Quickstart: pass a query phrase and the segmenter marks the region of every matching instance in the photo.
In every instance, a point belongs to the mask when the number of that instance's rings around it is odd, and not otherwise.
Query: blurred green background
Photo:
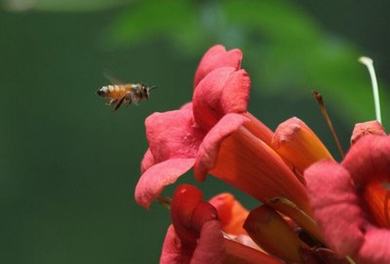
[[[390,1],[248,1],[165,1],[88,0],[2,0],[0,16],[0,84],[1,88],[0,121],[0,202],[1,206],[0,231],[0,263],[157,263],[163,238],[169,222],[169,212],[157,204],[147,211],[136,205],[133,199],[133,190],[139,176],[139,163],[147,146],[144,134],[144,119],[153,112],[174,109],[191,99],[193,74],[204,51],[215,43],[222,43],[229,48],[240,47],[244,53],[243,67],[251,74],[252,84],[250,110],[273,129],[282,121],[295,115],[307,122],[321,137],[338,157],[328,131],[316,105],[311,96],[311,90],[316,89],[323,94],[345,148],[354,123],[374,119],[374,110],[369,77],[366,68],[356,61],[363,54],[374,58],[380,86],[384,126],[390,123],[389,94],[390,44],[388,11],[390,7]],[[95,94],[97,88],[107,83],[103,73],[109,73],[124,81],[141,81],[161,87],[154,91],[150,101],[113,112]],[[230,188],[210,177],[202,187],[208,196]],[[255,202],[240,195],[249,207]],[[186,175],[182,181],[192,181],[192,175]]]

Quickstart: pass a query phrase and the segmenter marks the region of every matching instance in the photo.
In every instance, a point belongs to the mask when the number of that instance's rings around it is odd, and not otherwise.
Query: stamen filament
[[[371,80],[375,106],[376,120],[380,123],[382,124],[381,113],[378,84],[373,64],[373,60],[372,59],[368,57],[363,56],[359,58],[359,62],[365,65],[368,69]]]
[[[313,95],[318,104],[319,104],[321,113],[323,116],[329,128],[334,139],[338,150],[342,159],[345,155],[341,144],[334,127],[326,108],[322,95],[317,91],[313,91]]]
[[[161,195],[157,197],[157,201],[164,207],[168,209],[170,209],[170,205],[171,205],[172,198],[168,197],[166,197]]]
[[[346,256],[347,261],[351,264],[356,264],[356,263],[350,256]]]

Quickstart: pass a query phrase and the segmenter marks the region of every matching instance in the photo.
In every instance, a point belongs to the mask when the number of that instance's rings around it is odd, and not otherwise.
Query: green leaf
[[[201,56],[201,52],[216,43],[222,43],[228,47],[238,47],[243,49],[245,55],[244,64],[249,71],[254,84],[264,88],[258,92],[281,96],[309,97],[313,89],[320,91],[330,106],[334,106],[343,118],[351,123],[365,121],[374,119],[374,108],[369,77],[364,67],[356,61],[363,54],[358,48],[344,39],[324,31],[315,20],[303,10],[284,0],[269,0],[257,1],[245,0],[231,1],[208,1],[204,2],[180,1],[168,2],[163,5],[158,1],[149,1],[139,2],[120,15],[113,25],[113,39],[115,43],[128,44],[162,38],[171,39],[173,44],[194,56]],[[389,121],[390,107],[382,103],[382,110],[385,125]],[[379,91],[383,102],[389,101],[390,95],[384,88]],[[380,82],[380,87],[385,86]]]
[[[328,99],[339,105],[342,115],[356,122],[374,119],[374,109],[368,73],[363,66],[356,61],[362,54],[351,43],[331,35],[321,30],[317,23],[301,10],[285,1],[247,1],[228,1],[224,6],[225,12],[230,21],[243,27],[251,34],[256,34],[262,36],[260,43],[247,42],[248,48],[260,58],[257,62],[251,61],[259,71],[253,75],[260,76],[264,87],[269,87],[267,91],[273,93],[277,92],[281,94],[288,91],[289,97],[294,90],[303,89],[307,95],[313,89],[319,90]],[[381,93],[382,101],[388,101],[390,95],[382,88]],[[388,115],[390,111],[389,106],[383,105],[382,111]]]

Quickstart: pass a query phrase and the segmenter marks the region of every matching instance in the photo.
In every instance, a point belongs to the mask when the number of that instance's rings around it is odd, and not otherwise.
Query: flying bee
[[[141,83],[135,84],[114,84],[101,87],[97,92],[98,95],[103,97],[107,99],[108,105],[114,105],[114,112],[122,105],[128,105],[133,103],[137,105],[140,101],[149,99],[150,95],[150,91],[156,88],[156,86],[148,86]]]

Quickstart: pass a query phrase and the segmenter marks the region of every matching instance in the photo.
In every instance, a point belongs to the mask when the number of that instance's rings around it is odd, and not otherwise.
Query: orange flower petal
[[[272,130],[269,128],[263,123],[249,112],[247,112],[243,115],[246,117],[251,121],[244,124],[244,125],[252,134],[260,139],[268,145],[271,145],[273,134]]]
[[[218,218],[221,222],[223,231],[232,235],[236,235],[247,234],[243,227],[243,225],[249,213],[248,210],[243,207],[235,198],[232,194],[227,193],[223,193],[216,196],[209,200],[209,203],[214,206],[217,210],[218,214]]]
[[[233,240],[224,238],[224,242],[225,252],[226,256],[224,262],[224,263],[229,264],[268,264],[280,264],[285,263],[280,260],[272,256],[267,255],[260,251],[243,245]]]
[[[199,147],[196,160],[194,167],[195,176],[197,180],[202,181],[206,178],[207,174],[215,165],[216,160],[218,155],[218,151],[220,147],[222,141],[241,127],[244,123],[248,121],[246,117],[240,114],[231,113],[225,115],[207,134]]]
[[[300,263],[302,262],[300,251],[301,247],[304,246],[297,235],[283,219],[280,215],[270,208],[263,205],[251,211],[244,225],[244,227],[247,231],[250,237],[262,248],[268,252],[289,262]]]
[[[316,135],[304,122],[297,118],[293,117],[285,121],[279,125],[274,134],[272,141],[272,147],[289,163],[301,174],[303,174],[304,170],[312,164],[323,159],[329,159],[333,160],[333,158],[327,149],[321,141]]]
[[[369,211],[379,226],[386,228],[390,228],[390,190],[388,190],[384,184],[378,181],[373,182],[369,183],[364,187],[364,198]]]
[[[224,138],[215,141],[207,140],[207,138],[214,138],[214,134],[219,135],[221,132],[211,130],[206,137],[201,146],[206,144],[209,151],[204,153],[204,157],[210,156],[210,153],[216,153],[214,160],[208,160],[207,165],[211,174],[228,183],[242,191],[264,202],[275,197],[285,197],[293,202],[300,208],[306,212],[309,212],[308,198],[304,187],[277,153],[266,144],[252,134],[246,129],[242,127]],[[200,166],[198,158],[194,168],[199,180],[207,171],[199,171]],[[213,151],[209,150],[213,148]]]
[[[313,218],[306,213],[301,210],[294,204],[290,201],[281,197],[277,197],[273,199],[267,204],[274,209],[293,219],[297,225],[305,229],[308,233],[319,241],[323,242],[323,237],[318,225]]]

